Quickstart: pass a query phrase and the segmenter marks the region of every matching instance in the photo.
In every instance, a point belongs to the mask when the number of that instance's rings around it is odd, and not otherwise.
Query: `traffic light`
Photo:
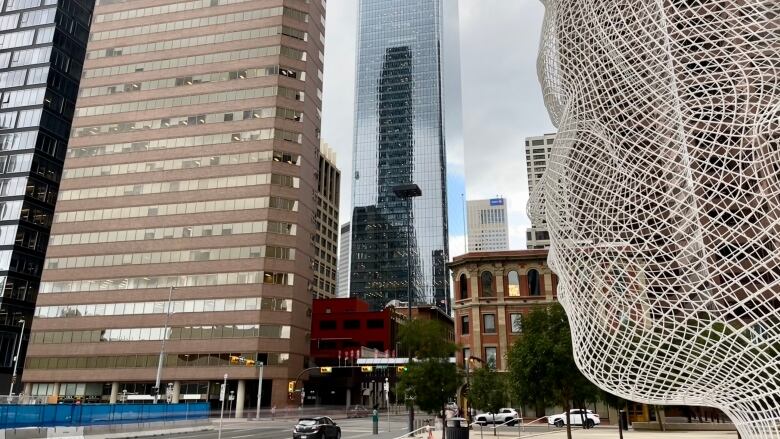
[[[256,360],[246,359],[245,360],[245,365],[248,367],[254,367],[256,362],[254,361]]]
[[[327,373],[332,373],[332,367],[320,367],[320,373],[324,374]]]
[[[233,364],[239,364],[239,363],[241,359],[239,356],[230,356],[230,363]]]
[[[293,393],[295,389],[295,381],[289,381],[288,384],[288,391],[289,393]]]
[[[368,373],[373,371],[373,367],[371,366],[362,366],[361,368],[361,372]]]
[[[407,367],[405,366],[398,366],[397,369],[397,373],[403,373],[407,371]]]

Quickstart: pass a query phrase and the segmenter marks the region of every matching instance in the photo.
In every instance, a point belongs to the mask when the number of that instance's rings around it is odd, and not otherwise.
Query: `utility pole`
[[[164,361],[164,357],[165,345],[167,337],[167,332],[171,310],[172,292],[176,288],[172,285],[169,289],[169,293],[165,320],[159,357],[155,383],[155,394],[153,403],[157,404],[159,398],[160,390],[161,374]]]
[[[220,414],[220,418],[218,434],[218,439],[221,439],[222,433],[222,427],[224,412],[225,399],[227,386],[227,380],[229,374],[225,373],[223,378],[224,378],[220,393],[221,409]]]
[[[262,393],[262,386],[264,367],[264,362],[258,362],[259,371],[258,384],[257,402],[256,413],[256,420],[260,420],[260,412]]]
[[[16,352],[13,363],[13,370],[11,382],[9,392],[9,404],[11,398],[13,395],[14,386],[16,381],[17,375],[17,369],[23,338],[25,327],[26,322],[24,319],[18,320],[22,325]]]

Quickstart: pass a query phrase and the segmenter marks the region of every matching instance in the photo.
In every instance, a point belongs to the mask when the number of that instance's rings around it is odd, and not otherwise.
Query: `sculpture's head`
[[[600,386],[628,399],[653,403],[717,405],[739,419],[743,411],[780,413],[772,398],[780,395],[780,174],[780,5],[777,0],[623,0],[544,0],[546,13],[538,66],[547,107],[559,131],[542,184],[532,196],[529,212],[536,222],[546,221],[552,238],[550,264],[560,277],[559,294],[571,320],[577,362],[585,374]]]

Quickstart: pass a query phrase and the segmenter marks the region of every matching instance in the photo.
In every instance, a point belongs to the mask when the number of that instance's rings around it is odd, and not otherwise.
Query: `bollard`
[[[372,429],[373,435],[378,435],[379,416],[378,413],[377,409],[373,409],[372,420]]]

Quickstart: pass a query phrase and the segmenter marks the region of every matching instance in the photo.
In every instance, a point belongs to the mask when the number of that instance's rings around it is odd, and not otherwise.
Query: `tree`
[[[499,411],[504,405],[507,399],[506,386],[506,380],[503,374],[496,371],[494,363],[490,362],[484,366],[476,369],[473,373],[471,378],[469,394],[471,403],[473,407],[480,410],[489,412],[493,414],[493,422],[495,425],[495,413]],[[496,429],[494,429],[494,435],[496,435]]]
[[[454,343],[448,339],[448,332],[442,323],[432,320],[416,319],[409,322],[399,330],[399,337],[401,344],[410,355],[410,361],[407,366],[407,370],[401,376],[399,380],[399,389],[406,398],[411,410],[414,404],[428,413],[441,413],[443,426],[446,421],[444,417],[446,404],[456,392],[459,384],[459,380],[456,366],[448,360],[454,354],[456,347]]]
[[[549,306],[537,308],[524,318],[523,331],[521,335],[512,346],[507,356],[509,368],[511,390],[522,404],[546,406],[560,404],[566,410],[567,437],[571,439],[571,429],[569,415],[572,401],[580,403],[596,400],[599,393],[597,388],[583,376],[577,367],[573,357],[572,340],[568,319],[561,305],[557,303]]]

